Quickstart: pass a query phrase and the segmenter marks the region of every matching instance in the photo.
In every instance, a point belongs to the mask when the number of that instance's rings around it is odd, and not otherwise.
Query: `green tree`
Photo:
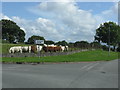
[[[93,48],[101,48],[101,44],[98,42],[94,42],[96,41],[92,42],[91,41],[90,46]]]
[[[108,45],[110,45],[114,47],[114,51],[117,45],[120,40],[120,26],[113,22],[105,22],[103,25],[102,23],[98,29],[96,29],[96,31],[95,40],[99,42],[106,43]]]
[[[54,41],[47,40],[46,42],[45,40],[45,44],[50,45],[50,44],[54,44]]]
[[[74,44],[75,47],[82,48],[89,48],[89,43],[86,41],[76,41]]]
[[[65,46],[69,44],[64,40],[63,41],[59,41],[56,43],[54,44],[58,45],[61,45]]]
[[[44,40],[45,41],[44,37],[40,36],[33,35],[32,37],[31,35],[30,39],[29,37],[27,42],[30,44],[34,44],[35,40]]]
[[[69,42],[69,47],[73,47],[72,48],[74,47],[74,43],[73,42]]]
[[[20,28],[16,23],[10,20],[8,20],[2,19],[1,21],[0,19],[0,23],[2,23],[2,39],[10,42],[11,43],[16,42],[14,41],[19,42],[21,43],[24,42],[25,38],[25,32],[21,29]]]

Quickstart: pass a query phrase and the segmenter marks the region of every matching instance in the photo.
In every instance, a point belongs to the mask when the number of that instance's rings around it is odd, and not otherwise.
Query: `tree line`
[[[55,42],[50,40],[46,40],[43,36],[38,36],[34,35],[28,38],[27,42],[23,42],[25,41],[25,35],[26,35],[25,33],[14,21],[2,19],[1,21],[0,19],[0,23],[2,23],[2,38],[3,42],[14,43],[19,43],[34,44],[34,41],[37,40],[44,40],[45,42],[45,44],[49,44],[64,45],[68,45],[69,47],[84,48],[103,48],[104,50],[108,50],[108,46],[113,47],[112,49],[113,51],[117,50],[120,51],[120,26],[113,22],[106,22],[102,24],[100,24],[100,26],[96,29],[96,33],[94,37],[94,41],[90,43],[86,41],[77,41],[73,43],[74,42],[69,42],[69,43],[64,40],[62,41]],[[102,45],[103,42],[106,45]]]

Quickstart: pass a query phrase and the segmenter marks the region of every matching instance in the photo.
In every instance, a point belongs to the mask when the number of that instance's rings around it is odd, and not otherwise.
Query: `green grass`
[[[6,57],[2,58],[2,61],[5,62],[43,62],[41,61],[48,62],[74,62],[89,61],[104,61],[113,60],[118,58],[118,53],[116,52],[110,52],[110,56],[108,56],[108,52],[106,51],[99,50],[96,50],[92,51],[86,51],[73,54],[69,55],[57,56],[53,56],[41,57],[40,59],[37,57],[13,57],[9,58],[11,57]]]

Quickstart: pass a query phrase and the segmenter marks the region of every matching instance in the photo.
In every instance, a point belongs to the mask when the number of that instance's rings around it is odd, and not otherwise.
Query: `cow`
[[[9,53],[13,53],[18,52],[22,53],[23,52],[30,52],[28,53],[35,52],[33,53],[40,52],[42,50],[42,46],[38,45],[33,45],[31,46],[16,46],[12,47],[9,49]]]
[[[62,50],[62,52],[67,51],[68,51],[68,46],[64,46],[60,45],[60,46]]]
[[[22,46],[22,50],[23,52],[27,52],[31,53],[31,46]]]
[[[60,46],[57,46],[55,47],[54,48],[55,53],[57,51],[62,51],[62,48]]]
[[[60,44],[61,50],[62,52],[65,51],[65,46],[61,46]]]
[[[42,46],[49,47],[56,47],[58,46],[53,44],[49,45],[45,44]]]
[[[37,45],[36,44],[37,52],[40,52],[42,50],[43,46]]]
[[[13,46],[15,47],[11,47],[9,50],[9,53],[13,53],[18,52],[22,53],[22,47],[20,46]]]
[[[48,45],[44,44],[43,49],[45,52],[49,52],[47,51],[51,52],[62,51],[62,48],[59,46],[52,44],[53,45]]]
[[[65,50],[68,51],[68,46],[65,46]]]
[[[49,46],[53,47],[57,47],[57,45],[51,44],[52,45],[47,45],[49,48]]]
[[[35,53],[38,52],[40,52],[41,51],[43,47],[39,45],[32,45],[31,47],[31,51]]]

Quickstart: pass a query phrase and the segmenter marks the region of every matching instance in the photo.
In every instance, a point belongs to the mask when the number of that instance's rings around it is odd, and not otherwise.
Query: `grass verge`
[[[108,52],[107,51],[99,50],[96,50],[92,51],[86,51],[73,54],[69,55],[58,56],[54,56],[40,57],[40,59],[37,57],[4,57],[2,58],[2,62],[15,62],[13,63],[18,62],[29,62],[27,63],[32,62],[44,62],[42,61],[47,62],[74,62],[89,61],[104,61],[113,60],[118,58],[118,53],[116,52],[110,52],[110,56],[108,56]]]

